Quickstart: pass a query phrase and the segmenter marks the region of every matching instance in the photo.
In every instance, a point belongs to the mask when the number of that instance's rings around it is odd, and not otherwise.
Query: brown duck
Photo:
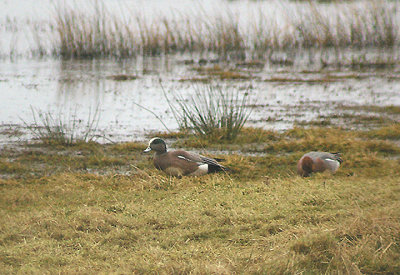
[[[210,173],[222,171],[227,171],[228,169],[222,165],[218,163],[215,159],[206,157],[198,154],[189,152],[182,150],[171,151],[167,151],[167,147],[165,142],[161,138],[155,137],[149,141],[149,144],[146,150],[143,151],[146,153],[151,151],[155,151],[155,153],[153,161],[156,168],[163,171],[169,175],[178,177],[183,176],[199,176],[204,175]]]
[[[327,170],[331,172],[331,173],[335,173],[338,169],[343,161],[341,157],[340,153],[316,152],[315,151],[304,154],[298,162],[297,167],[298,174],[304,177],[307,177],[311,175],[311,173],[319,172],[323,172]]]

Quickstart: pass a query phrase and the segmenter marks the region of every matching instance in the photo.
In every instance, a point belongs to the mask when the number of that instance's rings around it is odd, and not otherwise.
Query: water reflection
[[[108,60],[60,61],[59,74],[57,85],[57,106],[67,111],[77,107],[80,116],[87,115],[88,110],[99,107],[101,115],[100,129],[120,138],[122,134],[125,139],[131,136],[143,135],[143,131],[155,131],[159,129],[159,122],[149,124],[149,121],[154,121],[153,115],[140,108],[137,104],[162,114],[167,111],[167,106],[160,103],[162,94],[158,83],[161,72],[165,76],[171,72],[171,64],[165,59],[148,58],[140,60],[128,60],[117,62]],[[122,81],[117,80],[112,76],[121,76],[119,75],[134,76],[134,80]],[[170,121],[171,125],[175,123]]]

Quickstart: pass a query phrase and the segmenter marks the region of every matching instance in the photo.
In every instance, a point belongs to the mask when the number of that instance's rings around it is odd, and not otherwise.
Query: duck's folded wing
[[[339,153],[323,153],[320,158],[326,160],[339,161],[337,162],[342,163],[343,161],[341,157],[341,154]]]
[[[207,164],[211,165],[222,166],[214,159],[203,156],[195,153],[188,152],[181,150],[180,150],[172,152],[176,155],[177,158],[187,160],[185,161],[195,162],[199,164]]]
[[[176,157],[183,160],[190,162],[202,163],[202,160],[200,156],[196,154],[187,152],[182,150],[177,150],[170,153],[172,154]]]
[[[341,153],[337,152],[335,153],[331,153],[331,154],[335,160],[339,161],[340,164],[341,162],[342,164],[343,160],[341,157]]]

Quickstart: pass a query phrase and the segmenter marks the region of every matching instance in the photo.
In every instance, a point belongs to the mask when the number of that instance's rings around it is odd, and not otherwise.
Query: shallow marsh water
[[[3,125],[13,124],[20,125],[33,123],[32,109],[59,115],[66,120],[74,118],[85,120],[98,108],[100,114],[98,127],[99,133],[104,135],[115,141],[123,141],[141,139],[152,131],[166,131],[164,127],[154,115],[140,106],[147,108],[156,113],[171,130],[176,130],[177,126],[163,93],[163,87],[171,100],[176,93],[187,97],[196,89],[209,84],[199,83],[190,79],[203,76],[193,70],[193,65],[186,65],[179,62],[179,56],[161,59],[151,58],[144,60],[129,60],[122,63],[108,60],[96,61],[23,60],[23,61],[3,63],[0,69],[1,98],[0,103],[0,118]],[[232,89],[240,89],[244,92],[249,92],[254,103],[253,110],[248,125],[282,130],[292,127],[295,121],[311,121],[320,117],[346,113],[341,107],[369,105],[379,106],[400,105],[400,73],[394,70],[370,71],[362,72],[354,71],[301,72],[290,66],[285,70],[278,66],[272,69],[266,68],[251,72],[245,70],[242,74],[251,75],[250,79],[211,80],[211,83],[222,85]],[[355,114],[351,109],[346,111]]]
[[[52,15],[52,5],[43,0],[27,2],[23,5],[19,2],[6,1],[2,3],[1,26],[5,38],[1,44],[0,87],[0,144],[31,138],[25,126],[34,123],[32,110],[49,113],[63,118],[66,122],[77,119],[84,123],[95,110],[99,110],[98,134],[107,137],[99,142],[142,140],[151,133],[166,130],[158,118],[144,108],[151,110],[172,130],[177,130],[177,125],[166,101],[163,89],[171,100],[176,93],[188,97],[201,85],[221,85],[229,89],[237,89],[251,94],[253,110],[247,125],[282,130],[292,127],[295,123],[308,122],[331,116],[342,116],[346,114],[375,115],[359,106],[379,106],[400,105],[400,69],[397,50],[392,51],[371,49],[342,51],[339,55],[323,50],[308,51],[303,54],[297,53],[272,52],[269,59],[221,60],[215,55],[178,54],[159,57],[140,57],[129,59],[65,60],[48,56],[41,58],[32,55],[35,51],[31,35],[24,35],[32,28],[37,28]],[[157,5],[159,11],[164,8],[171,14],[195,9],[189,0],[177,7],[162,1],[149,1],[138,4],[145,14],[154,14],[150,11]],[[220,5],[228,5],[234,12],[245,7],[248,14],[254,7],[254,1],[235,1],[231,3],[221,1]],[[223,72],[236,72],[240,77],[224,77],[206,72],[217,69]],[[109,9],[118,9],[122,4],[118,1],[103,1]],[[202,8],[213,10],[209,2],[203,1]],[[34,11],[41,6],[48,6],[41,13]],[[46,33],[48,25],[44,24],[40,36]],[[389,118],[395,121],[400,118],[394,115]],[[320,60],[329,61],[327,67]],[[44,40],[45,46],[51,42]],[[15,9],[16,5],[23,7]]]

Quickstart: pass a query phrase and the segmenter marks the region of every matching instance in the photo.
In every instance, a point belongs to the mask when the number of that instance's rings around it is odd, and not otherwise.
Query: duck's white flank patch
[[[330,159],[325,159],[325,160],[330,162],[328,164],[331,169],[332,172],[336,172],[336,171],[340,166],[340,162],[336,160]]]
[[[199,165],[197,170],[190,174],[188,175],[193,176],[199,176],[204,175],[208,173],[208,164],[201,164],[203,165]]]

